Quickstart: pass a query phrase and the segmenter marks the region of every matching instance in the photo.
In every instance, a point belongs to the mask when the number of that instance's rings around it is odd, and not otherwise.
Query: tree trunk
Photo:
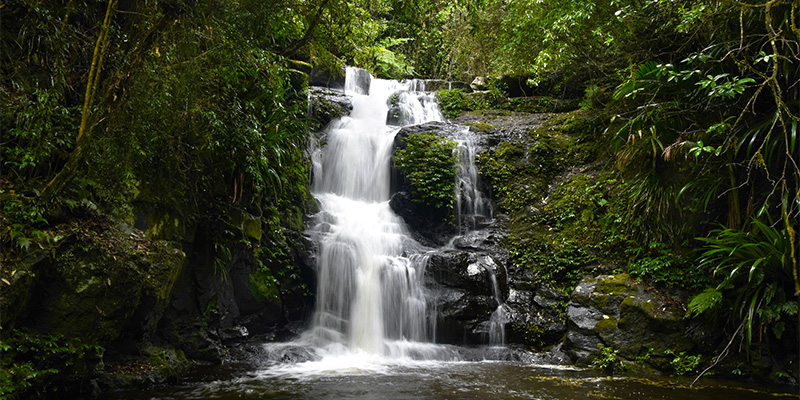
[[[91,135],[87,133],[90,129],[90,119],[94,97],[99,83],[99,77],[108,38],[112,18],[118,0],[109,0],[103,23],[94,48],[92,60],[88,76],[78,135],[76,141],[75,148],[70,155],[66,164],[45,187],[41,194],[40,199],[45,202],[50,200],[75,178],[78,171],[78,167],[85,157],[86,149]]]

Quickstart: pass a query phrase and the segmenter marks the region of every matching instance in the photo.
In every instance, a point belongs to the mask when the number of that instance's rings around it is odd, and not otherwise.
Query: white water
[[[390,161],[394,136],[399,128],[387,126],[388,98],[396,93],[404,112],[404,122],[410,124],[443,120],[430,94],[408,91],[417,84],[374,79],[361,70],[347,68],[346,92],[353,97],[353,109],[350,115],[332,123],[328,131],[326,146],[315,152],[313,193],[319,202],[321,210],[310,233],[317,238],[319,245],[317,264],[318,273],[317,305],[312,329],[302,339],[335,360],[336,355],[361,354],[371,357],[401,357],[426,351],[422,343],[430,341],[429,318],[422,279],[426,262],[423,256],[408,257],[405,253],[420,247],[410,238],[402,220],[389,208],[390,184]]]
[[[457,142],[456,153],[459,163],[458,173],[456,177],[456,195],[457,225],[461,233],[465,233],[464,229],[473,230],[477,229],[479,220],[487,221],[492,219],[492,212],[490,203],[481,190],[478,171],[475,160],[477,151],[477,147],[469,129],[465,127],[454,140]]]

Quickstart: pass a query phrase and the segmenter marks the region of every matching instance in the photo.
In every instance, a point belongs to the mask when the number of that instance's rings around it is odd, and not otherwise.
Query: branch
[[[730,341],[720,354],[713,360],[711,365],[701,372],[694,380],[690,386],[691,387],[702,377],[719,363],[723,359],[728,355],[731,346],[734,340],[745,324],[745,320],[744,319],[737,329],[731,337]]]
[[[292,54],[306,44],[311,37],[313,32],[320,21],[323,13],[326,6],[330,0],[323,0],[318,9],[316,13],[312,19],[305,33],[301,38],[288,48],[281,52],[285,55],[290,55]]]
[[[88,77],[79,130],[76,140],[75,148],[70,155],[66,164],[43,189],[40,199],[45,202],[49,200],[74,178],[77,173],[80,162],[84,156],[88,134],[86,134],[92,105],[99,81],[99,77],[110,29],[111,22],[118,0],[109,0],[105,16],[94,49]]]

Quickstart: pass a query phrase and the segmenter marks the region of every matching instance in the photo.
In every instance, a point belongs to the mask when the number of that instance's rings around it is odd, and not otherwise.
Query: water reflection
[[[503,361],[455,362],[376,359],[371,362],[361,360],[359,364],[349,364],[347,359],[337,360],[325,359],[325,365],[316,362],[287,365],[275,365],[247,371],[234,367],[198,370],[194,381],[183,385],[140,392],[116,393],[111,399],[171,399],[178,400],[201,399],[384,399],[389,400],[412,399],[523,399],[556,400],[610,399],[627,400],[676,400],[681,399],[704,400],[728,400],[795,399],[799,397],[786,388],[709,379],[705,379],[692,388],[690,378],[653,378],[605,376],[595,371],[561,366],[535,365]]]

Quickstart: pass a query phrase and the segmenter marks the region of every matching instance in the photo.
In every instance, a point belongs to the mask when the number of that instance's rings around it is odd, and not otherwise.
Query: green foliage
[[[687,312],[686,316],[690,317],[703,314],[708,312],[710,314],[720,306],[723,296],[721,292],[715,288],[706,288],[704,291],[694,296],[687,306]]]
[[[400,79],[410,77],[415,74],[415,69],[406,58],[403,54],[395,53],[391,48],[410,40],[409,38],[393,39],[387,38],[375,45],[367,48],[355,56],[355,63],[363,68],[368,70],[377,77],[393,79]]]
[[[406,147],[396,151],[393,161],[395,166],[408,180],[411,186],[414,201],[435,209],[444,211],[448,220],[452,215],[455,203],[455,178],[457,170],[457,159],[455,153],[456,145],[454,141],[437,136],[433,133],[409,135],[404,140]]]
[[[544,326],[537,324],[533,324],[521,325],[515,324],[511,326],[515,332],[521,335],[526,344],[535,348],[539,349],[543,348],[546,344],[542,337],[545,332]]]
[[[15,332],[6,336],[0,345],[3,355],[0,365],[0,397],[7,399],[42,397],[48,394],[52,395],[58,388],[51,382],[55,379],[77,382],[93,375],[95,365],[104,351],[100,346],[81,343],[79,338],[68,339],[58,336],[37,335]]]
[[[537,280],[563,287],[573,287],[583,276],[596,273],[596,267],[620,254],[626,241],[620,232],[620,220],[613,189],[617,181],[593,172],[577,173],[566,173],[567,167],[595,160],[602,146],[590,140],[596,128],[594,120],[581,113],[571,113],[545,122],[544,126],[530,132],[528,136],[501,143],[491,151],[480,155],[479,162],[483,176],[488,177],[501,210],[508,213],[511,219],[510,230],[503,243],[509,250],[510,261],[515,267],[533,270]]]
[[[619,350],[611,347],[600,347],[600,353],[595,358],[590,365],[591,368],[602,370],[608,373],[623,372],[627,369],[627,366],[619,355]]]
[[[498,88],[494,88],[487,92],[465,93],[459,89],[443,90],[436,93],[437,102],[446,118],[454,118],[464,111],[471,111],[491,109],[507,109],[517,104],[511,104],[504,94]]]
[[[684,352],[675,353],[673,350],[666,350],[664,355],[672,356],[672,360],[670,360],[670,364],[674,369],[675,373],[682,376],[688,373],[697,373],[697,367],[700,363],[701,357],[700,355],[688,355]]]
[[[694,290],[709,283],[708,275],[693,273],[693,260],[685,255],[677,253],[666,244],[659,242],[650,242],[647,251],[640,248],[634,247],[628,251],[633,253],[632,260],[628,266],[628,271],[631,276],[662,286]]]
[[[470,98],[465,93],[458,89],[453,89],[449,90],[443,90],[436,93],[436,98],[440,109],[446,118],[450,118],[451,119],[456,117],[463,111],[472,110],[475,108],[470,105]]]
[[[778,339],[782,335],[789,318],[797,314],[797,304],[792,297],[795,270],[796,266],[789,255],[793,244],[787,231],[753,218],[743,230],[727,228],[712,230],[709,237],[699,238],[705,245],[705,249],[700,258],[700,269],[712,271],[717,283],[716,288],[708,289],[691,300],[689,311],[691,315],[713,312],[724,303],[718,298],[723,295],[730,300],[733,317],[742,323],[745,341],[745,347],[748,353],[753,339],[753,332],[769,329]]]

